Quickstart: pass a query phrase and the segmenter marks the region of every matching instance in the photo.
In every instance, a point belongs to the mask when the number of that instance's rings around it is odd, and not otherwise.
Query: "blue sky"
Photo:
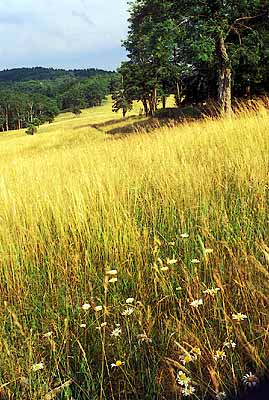
[[[81,68],[94,67],[106,69],[115,69],[125,57],[125,53],[120,41],[126,38],[128,26],[127,27],[128,9],[127,0],[0,0],[0,69],[12,68],[26,66],[40,66],[64,68]]]

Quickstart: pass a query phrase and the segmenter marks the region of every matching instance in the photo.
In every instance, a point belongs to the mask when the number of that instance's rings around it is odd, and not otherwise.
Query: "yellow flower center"
[[[186,355],[184,358],[184,362],[187,363],[188,363],[192,361],[192,357],[190,355]]]
[[[196,347],[195,347],[192,349],[195,354],[201,355],[201,351],[200,348]]]
[[[183,382],[187,380],[187,377],[185,373],[182,373],[180,376],[181,381],[183,381]]]
[[[115,364],[116,364],[116,367],[120,367],[122,364],[123,363],[119,360],[117,360]]]

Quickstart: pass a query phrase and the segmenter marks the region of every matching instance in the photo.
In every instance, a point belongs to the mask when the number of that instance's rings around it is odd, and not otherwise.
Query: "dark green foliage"
[[[74,106],[72,109],[72,113],[78,116],[79,115],[81,114],[81,110],[78,106]]]
[[[126,89],[124,86],[123,78],[124,77],[119,75],[115,80],[113,86],[112,97],[113,103],[112,110],[113,112],[117,112],[120,110],[122,110],[123,117],[125,117],[128,111],[132,110],[132,99],[130,98]]]
[[[87,78],[101,75],[106,74],[113,74],[113,73],[94,68],[88,69],[81,69],[69,70],[49,68],[37,67],[31,68],[18,68],[7,70],[0,71],[0,81],[12,81],[17,82],[35,80],[33,81],[54,80],[60,78]]]
[[[60,98],[60,105],[61,109],[68,109],[72,110],[74,108],[84,108],[86,105],[84,101],[79,85],[73,85],[68,91],[64,92],[62,96]]]
[[[231,87],[235,96],[240,96],[263,93],[269,90],[269,17],[269,0],[237,0],[205,0],[165,0],[135,0],[130,3],[129,33],[124,45],[128,52],[129,61],[121,65],[120,72],[124,77],[124,84],[129,97],[143,102],[146,113],[154,114],[158,103],[161,99],[165,108],[165,97],[170,94],[174,94],[179,107],[183,99],[190,102],[198,102],[214,96],[218,101],[220,108],[224,110],[231,105]]]
[[[26,131],[26,134],[30,135],[34,135],[35,132],[36,134],[37,130],[37,126],[33,124],[29,124],[29,125]]]
[[[32,122],[32,124],[36,126],[37,127],[39,127],[41,125],[42,121],[38,118],[34,118]]]

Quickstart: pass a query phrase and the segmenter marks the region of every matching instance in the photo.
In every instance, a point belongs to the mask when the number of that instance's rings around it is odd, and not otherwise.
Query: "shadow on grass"
[[[133,123],[118,127],[113,128],[106,131],[106,134],[113,135],[128,135],[136,133],[143,133],[141,132],[147,133],[164,126],[174,126],[174,122],[172,125],[172,121],[156,118],[147,118],[149,119],[133,122]]]
[[[119,135],[119,137],[125,136],[136,133],[148,133],[156,129],[164,127],[173,127],[187,121],[191,121],[204,118],[206,115],[203,110],[197,107],[191,106],[187,106],[179,109],[175,108],[170,108],[159,110],[156,113],[154,117],[150,117],[146,119],[141,119],[141,117],[137,117],[138,121],[133,122],[119,127],[114,127],[105,131],[106,134],[113,135]],[[100,124],[96,126],[97,130]],[[121,119],[120,121],[122,122],[125,120]]]
[[[103,132],[107,131],[106,130],[101,128],[105,128],[109,126],[114,125],[121,123],[122,123],[131,119],[137,119],[141,117],[133,116],[128,116],[130,117],[120,118],[114,119],[99,123],[91,124],[86,124],[77,126],[72,129],[76,130],[84,128],[88,128],[91,127]]]
[[[157,111],[154,117],[136,116],[132,115],[128,117],[117,119],[113,119],[98,123],[81,125],[74,128],[74,129],[78,129],[90,127],[108,135],[119,138],[132,134],[143,133],[148,133],[156,129],[164,127],[174,127],[187,121],[188,122],[204,118],[205,117],[212,116],[212,112],[209,113],[207,107],[195,105],[187,105],[180,108],[169,108],[158,110]]]

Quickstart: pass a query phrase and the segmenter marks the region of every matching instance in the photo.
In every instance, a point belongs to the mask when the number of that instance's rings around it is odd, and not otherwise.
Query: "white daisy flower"
[[[218,400],[223,400],[227,398],[227,396],[225,392],[220,392],[216,395],[215,399]]]
[[[118,271],[115,269],[110,269],[112,270],[107,270],[106,273],[108,275],[117,275]]]
[[[115,361],[117,362],[111,364],[112,369],[114,367],[120,368],[118,367],[120,367],[125,363],[119,360]]]
[[[127,304],[132,304],[133,303],[135,299],[131,297],[132,298],[127,298],[126,301]]]
[[[164,272],[169,270],[169,267],[167,266],[163,266],[165,267],[162,267],[161,266],[160,271],[163,271]]]
[[[85,311],[89,310],[91,307],[91,305],[87,303],[86,303],[82,305],[82,309]]]
[[[118,279],[115,277],[111,278],[107,281],[110,283],[114,283],[117,282]]]
[[[240,313],[236,313],[232,314],[232,319],[237,321],[240,322],[248,318],[247,315]]]
[[[122,312],[123,317],[124,316],[130,316],[134,311],[135,310],[131,307],[130,307],[126,309]]]
[[[214,355],[213,357],[215,361],[222,360],[224,360],[226,358],[226,354],[225,351],[221,350],[217,350]]]
[[[32,369],[34,372],[44,369],[44,363],[42,362],[38,363],[37,363],[32,366]]]
[[[111,334],[112,337],[118,337],[120,336],[122,332],[121,328],[118,327],[114,329]]]
[[[191,381],[192,380],[188,377],[187,376],[183,371],[179,371],[177,375],[177,378],[176,379],[178,383],[180,386],[184,386],[188,385]]]
[[[186,386],[182,388],[182,393],[184,397],[186,397],[190,396],[195,392],[195,388],[192,386]]]
[[[250,372],[243,375],[242,381],[245,386],[250,387],[255,387],[259,382],[259,381],[258,377]]]
[[[168,266],[169,265],[172,265],[177,263],[178,261],[178,260],[173,258],[171,259],[167,258],[166,262]]]
[[[191,302],[190,303],[191,306],[197,308],[201,305],[203,304],[203,300],[202,299],[199,299],[195,300]]]
[[[213,253],[213,249],[209,248],[205,248],[204,252],[206,255],[211,254]]]
[[[220,292],[220,288],[216,287],[218,288],[213,288],[204,290],[203,292],[204,294],[208,294],[213,297],[214,297],[215,293],[216,295],[219,290]]]
[[[192,360],[193,362],[193,358],[189,353],[185,353],[187,354],[180,356],[180,361],[181,361],[183,365],[185,365],[191,362]]]
[[[236,343],[230,340],[231,341],[226,341],[223,345],[223,347],[229,348],[230,350],[230,348],[234,348],[236,347]]]

